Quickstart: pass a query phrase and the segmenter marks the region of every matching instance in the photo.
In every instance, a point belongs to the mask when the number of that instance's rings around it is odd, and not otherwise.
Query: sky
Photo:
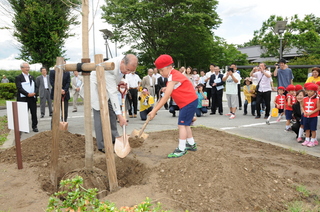
[[[290,17],[296,14],[302,19],[307,14],[313,14],[320,18],[320,0],[307,0],[296,2],[289,0],[270,0],[266,1],[248,0],[220,0],[217,8],[217,12],[223,23],[214,32],[214,34],[225,39],[230,44],[242,44],[252,39],[254,30],[258,30],[262,27],[262,23],[268,19],[272,15]],[[104,0],[97,0],[93,1],[89,1],[90,10],[89,19],[89,24],[91,28],[89,36],[90,40],[89,46],[91,62],[94,58],[94,54],[102,54],[106,57],[106,48],[102,33],[98,30],[105,29],[112,30],[110,26],[101,19],[101,15],[102,11],[99,7],[104,4]],[[19,43],[12,37],[12,30],[0,30],[0,70],[18,70],[22,60],[15,60],[19,53]],[[76,36],[68,39],[65,45],[67,57],[71,59],[67,63],[75,63],[80,62],[82,57],[81,42],[81,26],[71,28],[72,32],[76,33]],[[108,41],[112,56],[120,56],[122,52],[128,50],[127,48],[117,49],[115,44]],[[0,13],[0,27],[9,26],[13,26],[11,18]],[[31,70],[39,71],[41,64],[31,64]],[[94,26],[92,26],[94,12],[96,14],[94,18]],[[81,21],[80,15],[79,20]]]

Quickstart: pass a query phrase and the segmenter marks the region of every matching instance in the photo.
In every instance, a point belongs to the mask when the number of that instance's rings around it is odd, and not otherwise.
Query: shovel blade
[[[140,131],[135,129],[134,129],[131,134],[130,136],[131,138],[135,138],[138,137]]]
[[[66,131],[68,130],[68,122],[60,122],[59,126],[59,130]]]
[[[148,138],[149,134],[143,133],[140,137],[144,139],[142,140],[146,140]]]
[[[125,157],[130,153],[131,149],[128,139],[129,139],[129,136],[127,135],[123,135],[123,136],[116,138],[114,148],[115,153],[119,156],[117,157],[123,158]]]

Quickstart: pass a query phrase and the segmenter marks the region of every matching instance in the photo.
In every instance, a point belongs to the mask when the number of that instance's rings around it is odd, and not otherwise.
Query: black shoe
[[[268,116],[265,116],[264,119],[268,119]]]
[[[215,113],[210,113],[210,115],[215,115]]]
[[[41,118],[44,118],[44,115],[41,115]]]
[[[255,119],[260,119],[262,117],[260,116],[255,116]]]
[[[176,117],[175,113],[174,115],[173,113],[172,117]]]
[[[247,115],[247,113],[242,114],[245,115]]]
[[[34,132],[39,132],[38,128],[36,127],[34,128],[33,129]]]
[[[103,149],[98,149],[100,152],[105,153],[105,150]]]
[[[218,114],[223,115],[222,111],[221,113]]]
[[[239,110],[242,110],[242,107],[239,107]]]
[[[48,116],[52,117],[52,113]]]
[[[252,116],[255,116],[255,114],[252,114]]]

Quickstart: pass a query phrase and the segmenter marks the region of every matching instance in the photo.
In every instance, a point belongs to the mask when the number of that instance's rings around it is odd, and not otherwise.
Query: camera
[[[229,72],[231,71],[233,74],[234,70],[233,68],[228,68],[228,72]]]
[[[276,62],[275,66],[279,66],[278,62],[277,64]]]

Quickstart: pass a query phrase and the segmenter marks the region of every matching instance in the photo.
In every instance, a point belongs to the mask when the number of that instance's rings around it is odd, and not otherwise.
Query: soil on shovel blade
[[[144,141],[130,144],[133,148],[130,154],[125,158],[121,159],[115,156],[118,182],[121,188],[114,192],[109,192],[106,161],[105,155],[97,150],[96,145],[94,151],[94,164],[96,171],[93,178],[98,177],[105,186],[105,196],[101,200],[108,200],[116,203],[117,207],[134,205],[144,201],[147,196],[155,203],[161,201],[163,209],[175,211],[258,211],[262,210],[271,211],[282,211],[286,209],[290,202],[300,200],[308,203],[311,209],[316,206],[315,201],[320,190],[320,159],[315,157],[252,140],[232,135],[212,129],[197,127],[192,130],[198,146],[198,151],[186,153],[182,158],[168,159],[167,154],[173,151],[178,145],[178,131],[176,130],[148,133],[149,137]],[[48,200],[54,189],[50,181],[50,165],[52,132],[47,130],[22,141],[22,147],[23,169],[17,170],[15,151],[15,147],[0,151],[0,210],[13,212],[36,211],[45,211]],[[85,140],[83,135],[61,131],[60,141],[58,178],[72,177],[75,169],[78,174],[83,169],[85,156]],[[306,197],[297,191],[297,186],[304,186],[311,192],[311,196]],[[85,173],[84,181],[91,179],[90,173]]]

